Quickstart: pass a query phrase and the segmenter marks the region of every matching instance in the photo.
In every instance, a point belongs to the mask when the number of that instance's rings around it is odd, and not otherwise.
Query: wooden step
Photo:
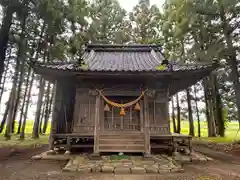
[[[118,144],[114,143],[116,144],[101,144],[98,146],[103,147],[103,146],[106,147],[144,147],[144,144]]]
[[[132,146],[126,145],[121,144],[119,145],[113,145],[115,146],[107,145],[100,145],[99,150],[101,152],[144,152],[144,145],[130,145]]]
[[[144,152],[144,137],[142,133],[134,134],[114,133],[116,134],[105,134],[100,135],[99,140],[99,151],[102,152]]]
[[[126,135],[122,134],[124,135],[100,135],[100,137],[98,138],[103,139],[134,139],[132,140],[137,139],[144,139],[144,136],[142,135]]]
[[[99,144],[142,144],[145,142],[142,140],[136,140],[122,139],[116,139],[118,140],[112,139],[100,139],[99,142]]]
[[[99,152],[116,152],[131,153],[144,153],[145,152],[144,149],[107,149],[109,148],[103,149],[104,148],[100,149],[99,148]]]

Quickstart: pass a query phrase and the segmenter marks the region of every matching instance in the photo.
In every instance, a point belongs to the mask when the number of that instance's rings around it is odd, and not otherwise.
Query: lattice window
[[[113,107],[109,106],[110,110],[109,112],[104,112],[104,129],[109,130],[140,130],[140,112],[135,111],[133,106],[125,109],[125,116],[120,116],[120,108]],[[134,97],[112,97],[108,98],[116,102],[125,103],[135,99]],[[104,106],[106,105],[105,103]]]

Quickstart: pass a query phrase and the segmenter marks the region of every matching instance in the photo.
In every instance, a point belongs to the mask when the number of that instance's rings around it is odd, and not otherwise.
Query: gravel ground
[[[99,174],[89,174],[69,173],[60,171],[65,166],[66,162],[51,161],[41,160],[36,161],[30,160],[31,156],[43,151],[45,149],[41,149],[29,149],[25,151],[23,150],[18,153],[12,153],[4,158],[0,158],[0,180],[136,180],[200,180],[240,180],[240,164],[233,164],[229,158],[225,160],[216,160],[212,162],[201,163],[197,164],[189,164],[184,166],[185,172],[181,173],[171,173],[159,175],[121,175]],[[0,148],[0,155],[2,155]]]

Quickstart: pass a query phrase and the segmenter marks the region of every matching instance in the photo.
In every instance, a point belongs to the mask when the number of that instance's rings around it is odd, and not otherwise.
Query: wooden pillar
[[[166,118],[166,122],[168,122],[168,130],[169,132],[167,133],[170,133],[170,125],[171,121],[170,123],[169,109],[169,86],[166,90],[166,102],[165,100],[166,104],[165,102],[166,110],[166,112],[163,112],[167,115],[165,116]]]
[[[56,132],[56,123],[58,114],[59,102],[59,98],[62,98],[58,96],[59,94],[60,93],[56,91],[59,91],[58,87],[58,84],[57,79],[54,84],[54,88],[53,101],[54,104],[53,105],[52,114],[51,127],[49,139],[49,149],[52,150],[54,149],[54,138],[53,134],[57,133]]]
[[[104,103],[103,99],[100,99],[100,104],[99,109],[100,107],[99,118],[100,128],[100,132],[103,132],[104,130],[104,109],[103,111],[104,107]]]
[[[94,155],[98,155],[99,153],[99,141],[100,123],[99,121],[100,117],[99,119],[100,115],[100,96],[98,93],[96,96],[95,114],[95,121],[94,136]]]
[[[151,153],[150,140],[150,136],[149,121],[149,111],[148,96],[146,95],[144,95],[144,131],[145,139],[144,137],[145,145],[145,156],[149,156]]]
[[[140,129],[142,133],[144,130],[144,125],[145,127],[144,122],[144,109],[143,104],[144,104],[142,100],[140,102]]]

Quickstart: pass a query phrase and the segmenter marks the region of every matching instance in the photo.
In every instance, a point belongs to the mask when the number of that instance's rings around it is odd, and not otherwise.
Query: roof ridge
[[[133,51],[144,52],[153,50],[157,51],[161,51],[162,49],[163,48],[159,45],[155,44],[87,44],[86,47],[86,51],[92,51],[90,50],[99,51],[113,51],[117,52],[121,51],[126,52],[128,51],[133,52]]]

